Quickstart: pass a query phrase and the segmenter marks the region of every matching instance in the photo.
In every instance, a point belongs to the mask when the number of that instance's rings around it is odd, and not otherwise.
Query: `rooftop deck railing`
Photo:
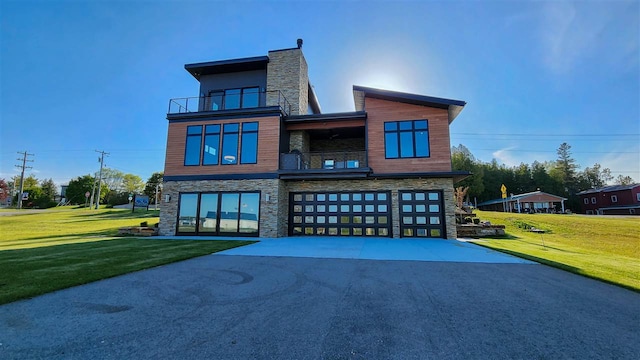
[[[284,153],[280,154],[280,170],[325,170],[356,169],[367,167],[367,155],[366,151],[328,151],[326,152],[310,152],[304,153],[300,152]]]
[[[174,98],[169,100],[168,114],[192,113],[197,112],[246,109],[251,109],[274,106],[279,106],[286,115],[290,114],[291,110],[291,104],[284,96],[281,91],[277,90],[273,91],[247,92],[240,94],[213,94],[209,96]]]

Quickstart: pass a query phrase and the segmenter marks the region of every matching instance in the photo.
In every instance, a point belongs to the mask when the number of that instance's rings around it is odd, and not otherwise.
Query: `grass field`
[[[616,217],[549,214],[519,214],[475,211],[479,218],[489,221],[494,224],[506,224],[507,237],[500,239],[481,239],[474,242],[478,244],[567,270],[579,274],[602,280],[635,290],[640,292],[640,217]],[[531,227],[544,230],[544,234],[533,233],[527,229]]]
[[[99,209],[95,210],[66,208],[50,210],[0,217],[0,304],[28,298],[57,290],[123,274],[253,243],[249,241],[158,240],[114,237],[119,227],[139,225],[143,221],[153,224],[158,221],[157,212],[137,212],[132,214],[130,210]]]

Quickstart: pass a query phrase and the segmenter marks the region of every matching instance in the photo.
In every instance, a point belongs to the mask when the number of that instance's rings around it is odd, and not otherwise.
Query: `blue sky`
[[[478,159],[489,162],[494,158],[508,166],[556,159],[557,146],[567,141],[582,169],[597,163],[640,182],[640,5],[639,1],[523,2],[430,1],[324,2],[63,1],[0,1],[0,179],[17,175],[18,150],[35,154],[31,172],[38,178],[52,178],[59,186],[73,178],[99,170],[97,149],[107,151],[106,166],[147,178],[154,172],[163,170],[167,128],[166,114],[170,97],[197,96],[199,83],[182,68],[187,63],[266,55],[269,50],[295,47],[297,37],[304,39],[303,51],[309,65],[309,73],[324,113],[353,110],[352,84],[461,100],[469,103],[451,126],[452,145],[465,144]]]

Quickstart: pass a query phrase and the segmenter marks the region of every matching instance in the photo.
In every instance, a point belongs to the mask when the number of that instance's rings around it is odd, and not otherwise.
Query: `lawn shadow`
[[[94,220],[124,219],[136,219],[153,218],[159,216],[159,211],[154,210],[142,212],[143,211],[137,211],[132,213],[131,211],[111,210],[112,211],[94,213],[78,214],[79,219],[71,222],[78,222]]]

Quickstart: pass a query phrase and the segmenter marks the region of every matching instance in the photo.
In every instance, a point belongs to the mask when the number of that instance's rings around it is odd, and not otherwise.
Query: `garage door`
[[[389,191],[382,192],[304,192],[290,193],[290,203],[289,234],[294,236],[305,235],[328,236],[379,236],[388,237],[392,236],[391,225],[391,195]]]
[[[445,224],[442,192],[437,190],[419,191],[411,190],[413,191],[399,191],[400,227],[401,237],[443,238],[446,238]]]

